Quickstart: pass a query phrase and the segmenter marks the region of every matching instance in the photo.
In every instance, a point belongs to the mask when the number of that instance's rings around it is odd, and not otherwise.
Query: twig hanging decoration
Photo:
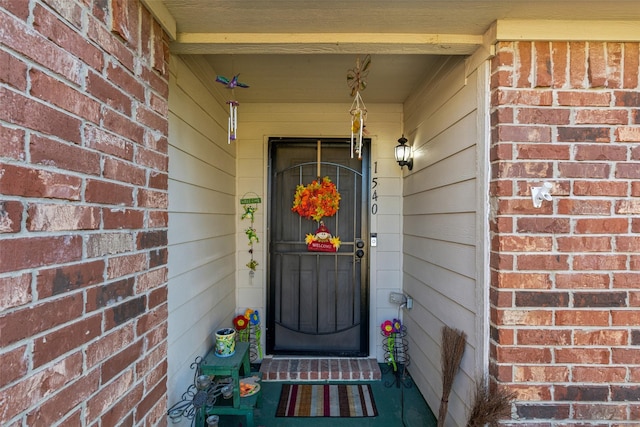
[[[370,55],[366,55],[362,62],[359,56],[356,60],[356,66],[348,71],[347,76],[347,83],[351,90],[351,95],[354,99],[350,111],[351,119],[350,123],[351,131],[351,149],[352,157],[355,152],[360,160],[362,157],[362,147],[363,135],[366,134],[365,128],[365,124],[367,113],[366,107],[360,93],[367,87],[366,77],[368,76],[371,59]]]
[[[368,78],[369,68],[371,64],[371,59],[370,55],[366,55],[361,62],[359,56],[356,60],[356,66],[348,71],[347,75],[347,79],[348,85],[351,90],[351,97],[355,96],[357,92],[360,92],[366,89],[367,84],[366,80],[367,76]]]

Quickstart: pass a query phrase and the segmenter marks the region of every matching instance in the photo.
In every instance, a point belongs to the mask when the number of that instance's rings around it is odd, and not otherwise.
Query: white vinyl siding
[[[181,58],[172,55],[169,94],[169,197],[168,264],[169,268],[168,373],[168,405],[176,403],[193,380],[193,371],[190,366],[197,356],[203,356],[213,343],[213,333],[217,328],[230,325],[236,304],[235,264],[236,244],[235,146],[227,145],[226,124],[226,106],[214,97],[207,84],[198,78]]]
[[[414,170],[406,175],[403,187],[403,290],[414,298],[414,308],[405,313],[411,359],[410,372],[433,411],[437,413],[440,402],[442,389],[440,346],[442,326],[446,325],[464,331],[467,335],[467,347],[449,401],[448,426],[465,425],[468,408],[476,378],[482,371],[482,354],[485,350],[483,329],[476,326],[485,322],[484,295],[484,272],[489,266],[477,265],[486,249],[478,225],[482,221],[483,211],[481,204],[486,187],[478,177],[478,163],[484,161],[478,142],[483,140],[481,122],[484,109],[479,107],[483,97],[479,97],[480,74],[477,70],[465,78],[464,59],[452,57],[443,60],[441,68],[405,105],[405,128],[414,149]]]

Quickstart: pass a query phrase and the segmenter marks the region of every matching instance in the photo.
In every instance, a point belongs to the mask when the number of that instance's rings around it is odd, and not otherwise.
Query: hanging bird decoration
[[[236,87],[245,88],[249,88],[249,85],[246,84],[238,81],[239,74],[236,74],[230,79],[220,75],[216,76],[216,82],[218,82],[224,84],[228,89],[232,89]]]
[[[229,105],[228,134],[228,144],[237,139],[237,126],[238,122],[237,117],[237,108],[239,104],[236,100],[231,99],[225,103]],[[223,76],[217,75],[215,81],[225,85],[226,89],[231,89],[232,93],[232,98],[235,98],[234,94],[234,90],[236,87],[241,88],[248,88],[250,85],[238,81],[239,74],[235,74],[231,79]]]
[[[362,61],[359,56],[356,60],[356,66],[347,72],[347,83],[351,90],[351,96],[355,98],[350,108],[351,120],[351,146],[352,158],[355,151],[358,156],[358,160],[362,158],[362,145],[363,135],[366,134],[365,125],[367,110],[360,94],[367,86],[366,77],[368,76],[371,59],[370,55],[366,55]]]

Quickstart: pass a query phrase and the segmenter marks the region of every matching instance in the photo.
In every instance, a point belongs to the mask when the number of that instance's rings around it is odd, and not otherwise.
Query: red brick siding
[[[168,39],[148,11],[136,0],[67,1],[63,0],[0,1],[0,372],[0,425],[166,425],[167,252],[167,157]]]
[[[640,198],[638,180],[640,176],[640,85],[638,69],[640,53],[639,43],[500,42],[492,66],[491,89],[491,195],[493,208],[491,219],[491,312],[490,369],[494,382],[517,393],[512,425],[566,425],[567,418],[588,425],[612,426],[637,421],[640,410],[640,313],[639,301],[640,277]],[[551,181],[553,200],[536,209],[531,203],[530,188]]]

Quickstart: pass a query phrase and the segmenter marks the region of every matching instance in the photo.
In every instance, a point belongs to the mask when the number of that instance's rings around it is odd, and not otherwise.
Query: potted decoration
[[[215,344],[215,355],[219,357],[229,357],[235,355],[235,340],[236,330],[232,328],[224,328],[216,331],[215,335],[216,339]]]

